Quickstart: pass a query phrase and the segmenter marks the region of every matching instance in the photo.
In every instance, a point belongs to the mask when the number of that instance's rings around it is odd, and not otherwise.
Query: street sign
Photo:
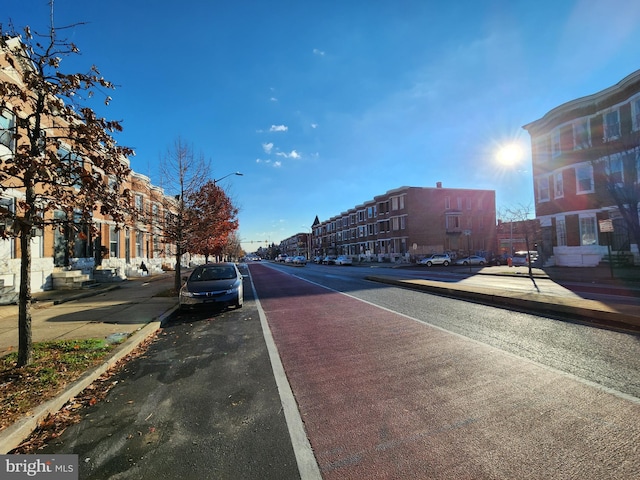
[[[600,232],[614,232],[614,229],[612,219],[605,219],[603,220],[599,220],[599,226]]]

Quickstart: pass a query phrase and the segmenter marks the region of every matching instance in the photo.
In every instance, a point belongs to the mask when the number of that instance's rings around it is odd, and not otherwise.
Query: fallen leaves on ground
[[[118,383],[111,378],[117,373],[131,360],[143,354],[156,337],[152,335],[121,359],[74,398],[68,402],[58,411],[46,417],[23,443],[8,453],[15,454],[31,454],[36,453],[51,441],[59,437],[69,426],[79,422],[82,417],[82,410],[87,407],[94,406],[106,397],[111,389]],[[33,408],[45,402],[33,398]],[[45,401],[56,395],[52,394]]]

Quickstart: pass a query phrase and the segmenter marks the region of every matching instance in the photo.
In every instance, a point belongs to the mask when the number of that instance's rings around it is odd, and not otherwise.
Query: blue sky
[[[76,71],[78,65],[97,65],[104,77],[118,85],[109,108],[98,113],[123,122],[124,132],[116,137],[121,144],[136,148],[130,166],[160,184],[156,166],[179,136],[211,162],[214,180],[236,171],[244,173],[221,182],[240,210],[240,236],[247,251],[307,230],[316,215],[323,220],[399,186],[475,188],[496,190],[497,209],[521,205],[534,207],[529,136],[521,127],[565,102],[603,90],[640,68],[640,3],[635,0],[443,1],[422,0],[232,1],[56,0],[54,14],[56,26],[84,23],[62,33],[79,46],[83,56],[62,63],[64,71]],[[48,0],[1,0],[0,22],[42,29],[49,23]],[[522,146],[525,156],[508,166],[498,160],[498,148],[514,141]]]

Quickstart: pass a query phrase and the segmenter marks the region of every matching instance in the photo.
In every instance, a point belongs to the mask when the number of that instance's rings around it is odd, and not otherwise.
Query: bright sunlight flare
[[[511,144],[505,145],[500,148],[497,153],[497,159],[502,165],[509,166],[513,165],[519,162],[522,157],[524,153],[522,147],[517,144],[513,143]]]

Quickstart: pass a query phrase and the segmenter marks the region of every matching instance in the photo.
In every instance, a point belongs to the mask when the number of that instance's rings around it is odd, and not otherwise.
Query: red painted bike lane
[[[496,349],[441,330],[262,265],[250,265],[251,276],[283,364],[323,478],[328,479],[387,479],[640,478],[636,447],[640,438],[640,406],[636,401],[615,396],[569,377]]]

